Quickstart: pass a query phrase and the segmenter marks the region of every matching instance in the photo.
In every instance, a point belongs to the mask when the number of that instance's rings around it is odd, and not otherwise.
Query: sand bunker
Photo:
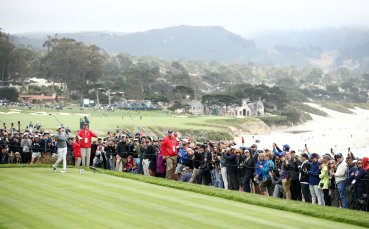
[[[33,112],[35,113],[30,113],[30,115],[45,115],[45,116],[49,114],[45,112]]]
[[[0,114],[10,115],[11,114],[19,114],[20,112],[15,111],[12,111],[8,112],[0,112]]]
[[[72,115],[69,113],[63,113],[61,112],[57,114],[62,115],[66,115],[64,116]]]
[[[74,114],[76,115],[83,116],[87,116],[87,117],[92,115],[89,114],[77,113]]]

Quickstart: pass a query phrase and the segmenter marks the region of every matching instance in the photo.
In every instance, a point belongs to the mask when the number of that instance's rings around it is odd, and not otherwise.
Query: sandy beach
[[[369,110],[357,108],[353,110],[354,114],[345,114],[321,107],[315,104],[309,103],[308,105],[322,110],[329,114],[328,118],[311,114],[313,120],[307,122],[303,124],[283,129],[273,131],[268,135],[244,135],[246,145],[254,142],[257,140],[261,141],[258,144],[259,148],[272,148],[273,141],[280,146],[284,144],[289,144],[293,150],[302,151],[306,143],[310,152],[315,152],[321,154],[329,153],[331,148],[336,152],[347,153],[349,147],[355,156],[361,157],[365,156],[369,156]],[[235,140],[240,143],[240,138]]]

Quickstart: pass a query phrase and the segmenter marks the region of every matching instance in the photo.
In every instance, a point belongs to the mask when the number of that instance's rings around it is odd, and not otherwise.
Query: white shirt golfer
[[[60,172],[66,172],[66,163],[67,147],[67,143],[68,135],[64,132],[64,128],[61,126],[60,125],[57,129],[57,133],[55,136],[55,137],[57,141],[56,147],[57,146],[58,159],[57,160],[53,166],[53,171],[56,171],[56,169],[58,165],[62,160],[63,162],[63,170]]]

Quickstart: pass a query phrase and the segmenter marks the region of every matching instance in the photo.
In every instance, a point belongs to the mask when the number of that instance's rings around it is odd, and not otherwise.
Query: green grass
[[[147,183],[100,173],[94,173],[87,171],[81,175],[76,168],[69,168],[67,174],[53,173],[50,168],[1,168],[0,177],[0,213],[0,228],[139,228],[240,228],[297,228],[360,228],[355,226],[284,211],[243,203],[236,201]],[[195,185],[166,181],[190,187],[195,187]],[[359,213],[355,219],[368,220]],[[201,187],[205,190],[215,190],[208,187]],[[237,193],[239,192],[223,191],[223,193]],[[244,192],[238,194],[247,197]],[[164,180],[152,178],[156,180]]]
[[[31,110],[26,110],[22,109],[21,113],[17,114],[8,114],[0,113],[0,122],[6,122],[8,128],[12,122],[16,125],[19,120],[23,125],[22,129],[31,121],[35,124],[38,120],[46,128],[54,131],[58,124],[53,116],[47,115],[33,114],[40,111],[54,114],[58,120],[75,132],[79,127],[79,121],[83,116],[85,114],[89,114],[89,118],[92,130],[100,134],[106,133],[107,130],[115,131],[116,127],[124,128],[130,131],[152,131],[164,134],[168,128],[179,130],[186,130],[197,131],[204,130],[216,132],[226,132],[225,128],[230,125],[236,126],[240,123],[243,123],[249,121],[249,119],[239,119],[231,117],[211,116],[193,116],[183,117],[169,114],[168,112],[158,111],[136,111],[118,110],[114,112],[84,111],[80,111],[77,109],[65,109],[60,112],[49,109],[39,109],[35,107]],[[2,109],[1,112],[9,112],[9,109]],[[71,115],[64,115],[59,113],[68,113]]]
[[[369,103],[355,103],[354,106],[359,107],[359,108],[369,110]]]
[[[367,213],[331,208],[327,208],[290,201],[261,197],[256,195],[217,189],[138,175],[103,171],[95,174],[88,171],[81,175],[76,168],[68,168],[68,174],[53,173],[50,168],[0,168],[0,228],[140,228],[249,228],[359,228],[361,227],[343,223],[347,219],[351,219],[352,223],[369,226]],[[267,203],[274,203],[288,210],[288,206],[296,207],[296,212],[285,211],[264,207]],[[320,218],[300,214],[302,209],[308,209],[312,212],[321,212]],[[244,203],[246,199],[261,206]],[[104,173],[113,174],[116,176],[108,175]]]
[[[293,106],[298,109],[305,112],[321,116],[326,117],[329,115],[325,112],[319,109],[315,108],[303,103],[294,103]]]
[[[327,102],[325,101],[321,103],[322,106],[329,109],[339,112],[349,114],[353,114],[353,112],[349,109],[353,109],[356,107],[352,104],[346,103],[341,103]]]

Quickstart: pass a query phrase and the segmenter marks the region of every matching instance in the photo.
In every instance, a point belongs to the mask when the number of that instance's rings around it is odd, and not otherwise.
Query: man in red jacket
[[[82,160],[82,166],[90,166],[91,145],[91,138],[93,137],[97,138],[97,135],[91,131],[90,131],[87,123],[83,123],[83,129],[79,131],[78,136],[78,137],[80,141],[80,145]]]
[[[163,158],[166,162],[166,179],[169,179],[176,180],[175,171],[176,166],[177,162],[177,147],[176,147],[178,144],[176,139],[172,130],[168,130],[168,134],[166,138],[164,138],[161,144],[161,148],[160,152]]]

